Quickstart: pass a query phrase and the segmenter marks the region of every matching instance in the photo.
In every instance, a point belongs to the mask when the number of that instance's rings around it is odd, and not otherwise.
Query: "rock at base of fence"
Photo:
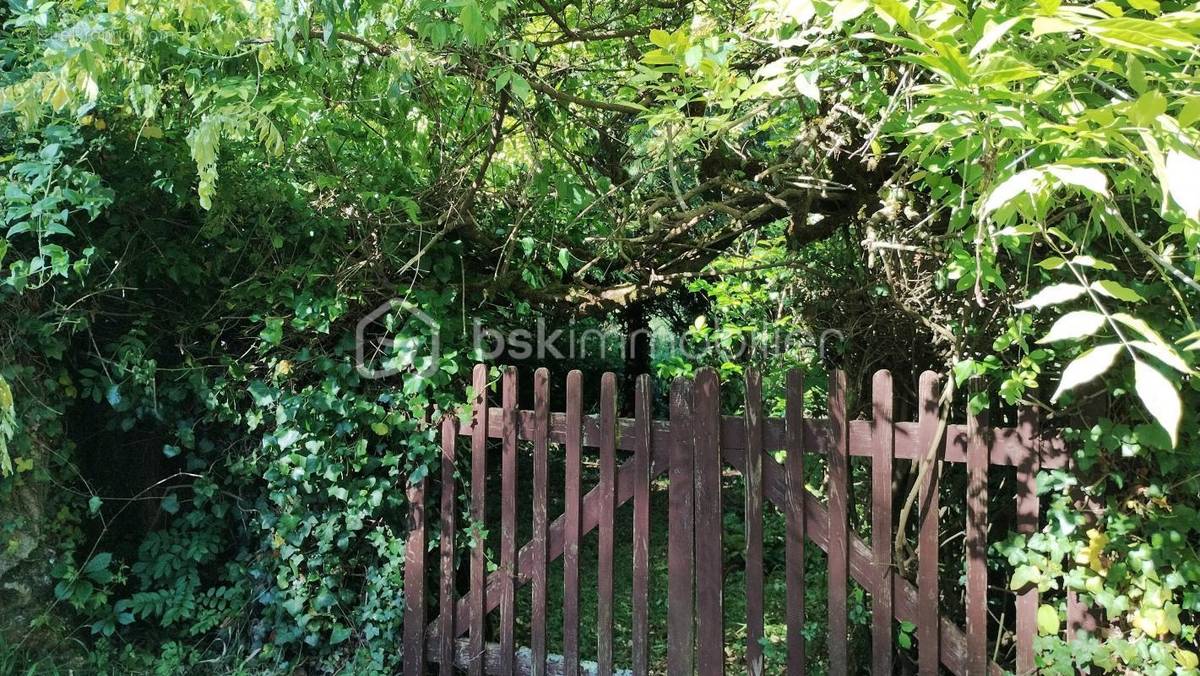
[[[501,649],[499,643],[486,643],[482,657],[484,664],[484,672],[488,674],[500,674],[502,670]],[[522,647],[515,651],[515,665],[514,673],[520,676],[527,676],[532,673],[533,656],[530,648]],[[471,658],[469,639],[463,638],[455,640],[454,663],[455,668],[466,670],[470,666]],[[546,659],[546,676],[562,676],[564,672],[564,659],[561,655],[549,654]],[[579,661],[579,676],[598,676],[600,672],[597,663],[588,661]],[[438,642],[434,640],[429,642],[427,650],[427,660],[436,661],[440,656],[437,648]],[[633,676],[632,670],[613,670],[614,676]]]

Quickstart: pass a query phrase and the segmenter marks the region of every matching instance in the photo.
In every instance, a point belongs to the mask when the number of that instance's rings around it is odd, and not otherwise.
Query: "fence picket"
[[[806,656],[803,629],[805,618],[805,533],[806,529],[804,463],[804,377],[801,371],[794,369],[787,373],[786,416],[786,486],[787,490],[786,529],[786,589],[790,602],[786,604],[788,675],[803,676],[806,672]]]
[[[761,676],[764,667],[762,646],[760,642],[764,634],[764,589],[762,487],[761,483],[763,443],[761,376],[757,370],[750,369],[746,373],[745,390],[746,457],[744,474],[745,492],[745,572],[746,594],[746,669],[749,676]]]
[[[404,676],[422,676],[425,671],[425,570],[424,566],[426,549],[425,514],[425,500],[426,478],[409,484],[407,494],[409,506],[408,533],[406,548],[404,587],[405,610],[403,632]]]
[[[1039,515],[1039,502],[1036,490],[1036,478],[1040,461],[1038,437],[1040,433],[1038,411],[1031,406],[1022,406],[1018,412],[1018,428],[1028,451],[1024,462],[1017,466],[1017,489],[1016,504],[1018,533],[1030,535],[1037,531]],[[1030,584],[1017,592],[1016,607],[1016,670],[1019,675],[1033,673],[1035,669],[1033,646],[1033,637],[1037,634],[1036,615],[1039,602],[1039,594],[1036,585]]]
[[[547,500],[549,421],[549,371],[540,367],[534,374],[534,431],[532,476],[533,522],[531,540],[534,561],[531,579],[532,596],[531,617],[531,676],[545,676],[547,651],[546,646],[547,576],[547,535],[548,521]]]
[[[579,676],[579,543],[581,524],[581,465],[582,443],[582,410],[581,395],[582,373],[573,369],[567,376],[565,467],[565,519],[563,561],[564,577],[563,614],[563,643],[564,675],[569,676]]]
[[[469,671],[472,676],[483,676],[485,669],[484,659],[485,635],[485,585],[486,577],[484,543],[479,540],[480,530],[485,522],[486,510],[486,464],[488,433],[488,367],[478,363],[473,371],[473,388],[475,395],[472,421],[471,494],[471,517],[473,522],[470,527],[473,536],[476,540],[472,549],[470,569],[470,618]]]
[[[697,373],[694,394],[695,413],[692,426],[695,434],[695,528],[700,537],[696,537],[696,588],[697,608],[696,627],[698,672],[706,675],[723,673],[724,664],[723,615],[723,566],[720,432],[719,428],[720,412],[719,380],[714,370],[706,367]]]
[[[831,434],[831,451],[828,457],[828,495],[829,535],[827,580],[828,584],[828,636],[829,674],[836,676],[848,673],[848,597],[849,469],[848,426],[846,410],[846,374],[839,370],[830,374],[828,404]]]
[[[976,415],[968,409],[967,492],[967,518],[965,542],[967,563],[966,586],[966,628],[968,653],[967,670],[969,676],[982,676],[987,673],[988,665],[987,636],[987,564],[986,558],[988,523],[988,466],[989,446],[987,437],[988,413],[986,409]],[[979,378],[971,380],[971,393],[981,392],[983,387]]]
[[[692,676],[694,664],[693,583],[694,579],[693,496],[694,479],[693,475],[692,382],[678,377],[673,383],[670,395],[671,440],[669,474],[668,575],[668,608],[667,629],[668,643],[667,668],[669,676]]]
[[[502,405],[503,413],[501,471],[501,522],[499,566],[503,573],[500,578],[500,644],[501,676],[512,676],[516,651],[515,638],[515,569],[516,547],[517,431],[517,413],[518,409],[517,388],[517,369],[509,366],[502,374]]]
[[[607,676],[613,672],[613,584],[614,562],[614,517],[616,493],[615,481],[616,463],[615,457],[616,411],[616,376],[606,371],[601,380],[599,465],[601,493],[598,534],[597,601],[597,657],[598,671],[601,676]]]
[[[442,451],[441,464],[441,484],[440,517],[441,533],[440,540],[439,639],[439,675],[450,676],[453,672],[453,662],[455,650],[455,611],[456,599],[454,561],[456,526],[456,444],[458,433],[457,422],[451,414],[442,421],[441,442]]]
[[[874,562],[880,581],[872,600],[872,630],[873,674],[893,674],[893,594],[892,575],[893,499],[893,462],[895,446],[895,425],[893,409],[893,385],[891,373],[881,369],[874,375],[872,389],[873,396],[872,439],[872,522],[871,543]]]
[[[918,672],[924,676],[938,675],[940,661],[939,572],[939,499],[942,439],[938,433],[941,413],[939,403],[939,375],[927,370],[921,375],[919,384],[918,449],[929,464],[921,486],[919,498],[918,571],[919,602],[917,627],[918,643]]]
[[[650,377],[644,373],[636,381],[635,401],[636,439],[634,454],[634,486],[633,490],[634,512],[633,520],[632,607],[632,671],[635,676],[647,676],[649,671],[649,560],[650,498],[650,478],[652,451],[652,386]]]

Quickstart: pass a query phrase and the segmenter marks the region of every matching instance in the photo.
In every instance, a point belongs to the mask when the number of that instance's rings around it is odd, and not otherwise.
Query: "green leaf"
[[[870,7],[870,3],[866,0],[841,0],[834,8],[832,15],[832,20],[838,24],[847,22],[859,17],[863,13]]]
[[[1140,126],[1149,127],[1155,124],[1158,117],[1166,112],[1167,102],[1164,96],[1156,90],[1152,90],[1141,96],[1128,107],[1129,116],[1132,121]]]
[[[531,92],[531,86],[525,78],[519,74],[514,73],[511,77],[509,85],[515,98],[522,101],[526,99]]]
[[[1043,603],[1038,609],[1036,622],[1040,634],[1046,636],[1052,636],[1058,633],[1060,625],[1059,617],[1057,609],[1052,606]]]
[[[1064,370],[1058,388],[1050,401],[1055,401],[1064,393],[1078,386],[1097,378],[1108,370],[1123,347],[1119,342],[1095,347],[1087,351],[1072,361]]]
[[[1150,51],[1146,48],[1157,48],[1187,50],[1197,46],[1197,40],[1187,33],[1160,22],[1124,17],[1099,20],[1086,25],[1086,30],[1101,40],[1117,47],[1141,52]]]
[[[1181,127],[1190,127],[1198,120],[1200,120],[1200,96],[1190,96],[1185,101],[1183,106],[1176,116],[1178,122]]]
[[[1040,169],[1028,169],[1020,172],[1006,179],[994,187],[982,206],[982,215],[986,216],[1006,206],[1019,196],[1032,193],[1039,188],[1043,173]]]
[[[1108,195],[1106,176],[1100,171],[1093,168],[1059,164],[1046,166],[1046,171],[1065,185],[1080,188],[1104,196]]]
[[[1071,262],[1074,265],[1081,266],[1110,271],[1116,270],[1115,266],[1108,262],[1088,255],[1080,255],[1073,258]]]
[[[1019,309],[1035,308],[1039,309],[1073,300],[1085,294],[1087,290],[1082,286],[1077,284],[1061,283],[1047,286],[1027,300],[1014,306]]]
[[[1122,312],[1117,312],[1110,315],[1113,319],[1137,331],[1142,335],[1152,341],[1161,344],[1167,344],[1161,335],[1141,319]]]
[[[1171,367],[1184,374],[1190,373],[1191,369],[1178,353],[1169,346],[1163,344],[1146,341],[1130,341],[1129,345],[1156,358]]]
[[[460,9],[459,19],[463,30],[463,34],[469,44],[477,46],[483,43],[487,37],[487,33],[482,13],[476,0],[466,0]]]
[[[283,333],[283,319],[279,318],[269,318],[265,320],[265,328],[260,332],[259,337],[266,343],[273,346],[277,345],[281,342]]]
[[[380,422],[375,422],[370,426],[372,431],[377,435],[381,436],[385,436],[389,434],[390,430],[389,426],[387,424]]]
[[[1104,315],[1094,311],[1074,311],[1066,314],[1056,321],[1047,334],[1037,342],[1042,344],[1067,340],[1077,339],[1092,335],[1102,327],[1106,321]]]
[[[816,102],[820,102],[821,98],[821,92],[817,84],[818,74],[812,70],[798,73],[795,77],[794,83],[797,90],[801,95]]]
[[[973,58],[982,53],[988,50],[1006,34],[1013,26],[1024,18],[1019,16],[1010,18],[1000,23],[996,23],[991,20],[988,21],[980,39],[971,50],[970,55]]]
[[[299,439],[301,435],[300,432],[294,429],[288,429],[277,435],[276,440],[281,450],[285,450],[296,443]]]
[[[874,5],[876,10],[884,20],[890,24],[897,25],[906,31],[910,32],[914,32],[916,28],[916,24],[912,18],[911,13],[907,5],[900,0],[875,0]]]
[[[1117,282],[1110,280],[1095,281],[1090,285],[1092,289],[1106,296],[1120,300],[1130,302],[1142,302],[1145,300],[1141,295]]]
[[[660,48],[665,50],[670,48],[673,43],[672,35],[668,32],[660,29],[651,29],[649,37],[651,43]]]
[[[1010,589],[1014,591],[1020,591],[1029,585],[1037,582],[1042,576],[1041,572],[1036,567],[1029,565],[1020,565],[1014,571],[1010,581]]]
[[[1178,429],[1182,411],[1182,406],[1179,394],[1171,382],[1156,369],[1139,360],[1135,360],[1135,388],[1139,397],[1150,414],[1167,432],[1174,447],[1178,442]]]
[[[341,625],[335,625],[331,632],[330,641],[330,645],[337,645],[346,641],[352,634],[352,630]]]

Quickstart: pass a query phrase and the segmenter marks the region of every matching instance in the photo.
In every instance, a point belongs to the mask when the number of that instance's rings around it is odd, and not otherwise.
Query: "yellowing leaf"
[[[1092,335],[1102,327],[1106,321],[1104,315],[1094,311],[1072,311],[1059,318],[1044,337],[1037,342],[1042,343],[1048,343],[1081,338]]]
[[[1180,666],[1186,669],[1196,669],[1200,664],[1200,658],[1194,652],[1187,650],[1180,649],[1175,653],[1175,657]]]
[[[1057,610],[1052,606],[1043,603],[1038,609],[1037,614],[1037,626],[1040,634],[1048,636],[1058,634],[1060,624]]]
[[[1060,395],[1080,385],[1091,381],[1106,372],[1111,366],[1123,346],[1119,343],[1098,346],[1089,350],[1072,361],[1064,370],[1057,390],[1051,400],[1056,401]]]
[[[61,84],[55,88],[50,98],[50,103],[56,111],[62,109],[69,101],[69,94]]]
[[[1178,442],[1178,429],[1182,411],[1182,407],[1179,395],[1172,383],[1156,369],[1139,360],[1135,360],[1135,388],[1139,397],[1150,414],[1167,432],[1173,445]]]

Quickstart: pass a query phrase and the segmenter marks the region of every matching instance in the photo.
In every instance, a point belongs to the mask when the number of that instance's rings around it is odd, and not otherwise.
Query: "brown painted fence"
[[[617,418],[615,375],[602,376],[599,415],[583,415],[580,372],[567,375],[565,413],[550,413],[549,376],[543,368],[534,374],[534,410],[518,410],[516,369],[502,371],[499,408],[487,401],[488,369],[480,364],[473,373],[475,400],[469,426],[449,419],[443,423],[439,552],[427,558],[426,479],[407,488],[411,504],[403,646],[405,675],[466,670],[471,674],[609,674],[619,666],[641,675],[649,672],[650,643],[666,641],[668,674],[720,674],[725,668],[722,585],[722,472],[730,466],[744,478],[746,616],[745,673],[761,674],[764,596],[762,517],[764,503],[771,503],[786,516],[787,673],[804,674],[804,545],[809,542],[828,553],[828,656],[831,675],[848,672],[848,582],[852,578],[871,595],[872,673],[893,673],[893,619],[916,625],[919,673],[937,674],[939,666],[955,674],[1000,673],[989,657],[987,631],[988,474],[992,466],[1015,466],[1017,530],[1030,534],[1039,527],[1035,477],[1040,468],[1067,467],[1067,455],[1060,439],[1041,435],[1035,410],[1020,409],[1017,428],[990,428],[985,415],[969,416],[966,425],[938,424],[939,376],[929,371],[920,377],[918,421],[894,422],[891,374],[881,370],[874,378],[871,421],[847,420],[844,373],[830,374],[827,419],[804,418],[802,373],[788,373],[785,418],[763,417],[759,375],[747,375],[744,416],[721,416],[718,376],[710,369],[672,383],[668,421],[652,420],[650,377],[638,378],[633,418]],[[457,490],[454,466],[460,437],[470,438],[470,518],[478,525],[485,521],[488,439],[500,439],[501,477],[498,569],[487,575],[483,545],[471,549],[469,591],[456,597],[454,559]],[[943,617],[939,610],[938,489],[944,463],[966,464],[966,621],[964,629]],[[892,558],[893,519],[892,460],[920,460],[936,443],[940,460],[925,474],[916,510],[918,563],[915,582],[896,573]],[[666,590],[650,590],[650,480],[664,473],[668,484],[668,577]],[[597,565],[597,664],[579,665],[579,566]],[[849,530],[849,457],[871,458],[871,543]],[[1038,592],[1031,588],[1017,591],[1015,633],[1017,673],[1032,673]],[[613,648],[613,576],[632,575],[631,654],[619,664]],[[614,512],[633,500],[632,570],[614,570]],[[548,460],[551,444],[563,446],[566,508],[551,521],[547,506]],[[805,454],[827,456],[827,505],[803,488]],[[531,587],[530,646],[518,649],[514,635],[517,589]],[[517,495],[518,441],[532,441],[532,494]],[[649,635],[648,598],[665,592],[668,599],[667,636]],[[531,540],[517,549],[517,498],[532,500],[533,528]],[[562,655],[548,654],[547,613],[562,612]],[[598,452],[599,483],[585,490],[580,464],[586,449]],[[580,561],[580,539],[597,530],[599,561]],[[546,607],[550,584],[564,585],[562,609]],[[437,566],[438,590],[426,590],[426,561]],[[486,642],[487,614],[498,611],[498,635]],[[562,580],[548,580],[547,563],[563,558]],[[431,591],[436,593],[441,614],[430,621],[425,607]],[[1078,624],[1085,613],[1071,597],[1069,626]],[[788,450],[782,465],[774,458],[776,450]],[[618,451],[633,454],[618,465]]]

